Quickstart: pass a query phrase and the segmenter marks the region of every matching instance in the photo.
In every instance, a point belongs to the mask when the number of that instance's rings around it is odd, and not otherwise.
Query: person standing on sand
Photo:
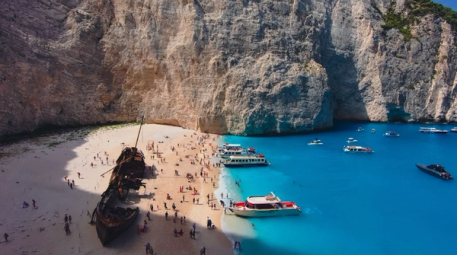
[[[64,219],[65,223],[69,222],[68,221],[68,217],[66,213]]]
[[[150,217],[150,212],[148,211],[147,213],[147,217],[149,221],[151,220]]]
[[[168,212],[165,212],[165,217],[167,221],[168,219]]]
[[[77,172],[78,178],[79,180],[80,178],[80,172]]]
[[[206,250],[205,245],[200,251],[200,255],[205,255],[206,254]]]
[[[36,208],[36,201],[33,199],[32,198],[33,207]]]
[[[71,225],[72,218],[70,214],[68,217],[69,224],[70,223]]]
[[[196,223],[193,224],[193,230],[195,234],[196,224]]]
[[[8,237],[10,236],[6,233],[4,233],[4,236],[5,242],[8,242]]]
[[[148,243],[144,246],[146,246],[146,255],[149,253],[150,247],[150,243]]]

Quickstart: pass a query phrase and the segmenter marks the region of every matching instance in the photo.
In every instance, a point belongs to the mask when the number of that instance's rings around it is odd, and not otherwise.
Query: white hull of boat
[[[278,209],[247,209],[233,208],[234,207],[230,208],[231,211],[238,216],[247,217],[264,217],[285,216],[291,216],[298,215],[302,213],[300,209],[296,208]]]

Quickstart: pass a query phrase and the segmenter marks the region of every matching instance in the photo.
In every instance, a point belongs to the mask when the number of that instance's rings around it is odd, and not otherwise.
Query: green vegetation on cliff
[[[433,14],[442,18],[448,23],[452,26],[453,30],[457,30],[457,12],[448,7],[430,0],[408,0],[405,2],[405,6],[409,11],[401,13],[396,13],[394,9],[395,1],[385,14],[381,15],[386,23],[381,27],[387,30],[394,28],[398,29],[404,36],[404,41],[409,41],[412,37],[410,27],[418,18],[429,14]]]

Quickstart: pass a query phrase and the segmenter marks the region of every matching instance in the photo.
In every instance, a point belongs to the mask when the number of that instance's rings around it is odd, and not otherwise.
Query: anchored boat
[[[283,201],[272,192],[265,196],[249,196],[246,201],[242,202],[236,202],[228,209],[238,216],[247,217],[262,217],[281,216],[298,215],[302,213],[299,207],[293,202]]]
[[[451,174],[446,171],[441,165],[434,164],[428,165],[420,164],[416,164],[417,167],[422,171],[426,173],[445,180],[449,180],[454,179],[451,175]]]
[[[221,164],[225,165],[223,166],[230,167],[238,167],[259,166],[267,166],[270,164],[265,158],[263,154],[258,154],[260,155],[255,155],[235,156],[231,156]]]

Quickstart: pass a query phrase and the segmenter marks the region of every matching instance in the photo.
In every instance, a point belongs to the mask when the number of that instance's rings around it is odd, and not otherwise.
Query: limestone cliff
[[[413,38],[407,41],[401,29],[385,29],[384,15],[390,11],[407,16],[411,8],[407,0],[395,2],[388,0],[251,0],[33,0],[0,1],[0,135],[30,131],[46,125],[80,125],[118,121],[132,121],[145,114],[147,122],[171,124],[202,131],[248,135],[300,132],[331,127],[334,119],[383,121],[394,120],[417,121],[456,121],[456,32],[444,19],[432,14],[422,15],[409,26]]]

